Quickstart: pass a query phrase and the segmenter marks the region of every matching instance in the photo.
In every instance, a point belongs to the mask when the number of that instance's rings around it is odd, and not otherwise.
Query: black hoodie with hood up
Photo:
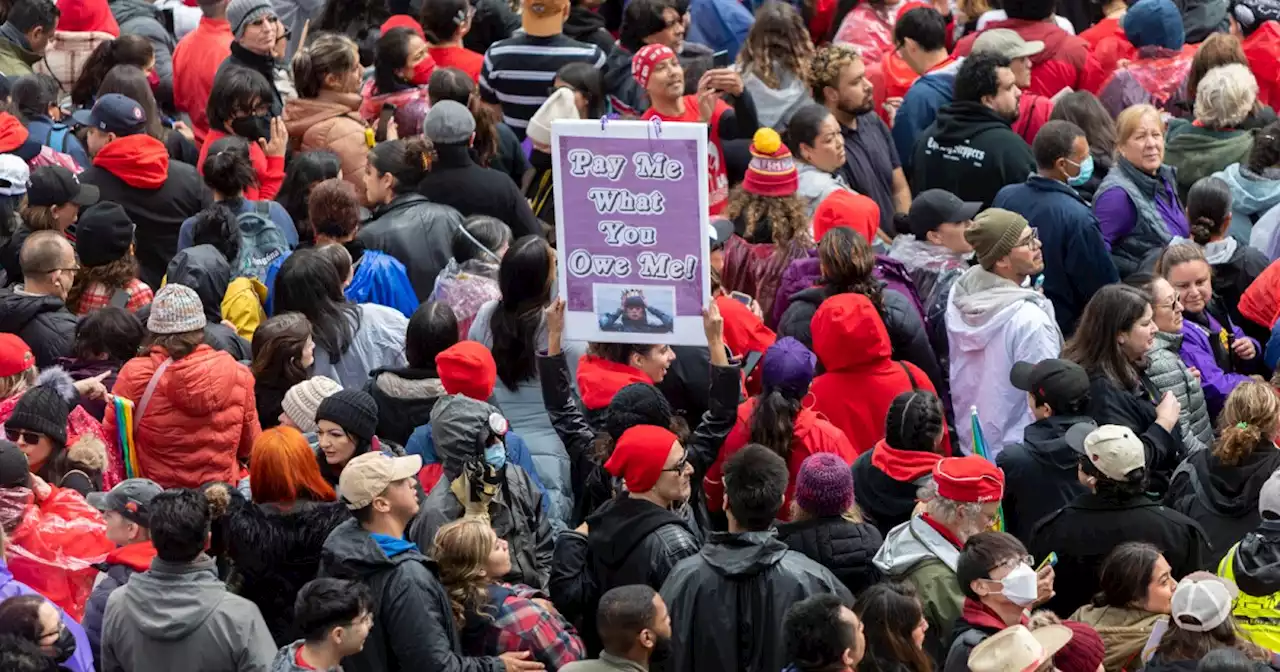
[[[608,54],[613,47],[614,39],[605,26],[605,18],[580,2],[574,2],[571,6],[570,13],[563,26],[562,31],[565,35],[582,42],[599,46],[604,53]]]
[[[933,124],[920,135],[915,144],[910,181],[913,193],[918,193],[930,189],[943,189],[968,202],[980,202],[989,207],[999,190],[1008,184],[1021,184],[1037,167],[1029,145],[1012,130],[1009,121],[1002,118],[994,111],[978,102],[956,101],[940,107]]]
[[[1209,556],[1215,566],[1237,541],[1256,528],[1262,520],[1259,511],[1259,497],[1262,486],[1280,466],[1280,451],[1266,441],[1236,465],[1226,465],[1209,450],[1197,451],[1188,457],[1175,472],[1165,499],[1165,505],[1184,514],[1199,523],[1206,533],[1212,545],[1212,551]]]
[[[1042,518],[1066,505],[1088,490],[1078,480],[1079,453],[1066,444],[1065,434],[1072,425],[1079,423],[1092,423],[1091,418],[1080,416],[1052,416],[1033,423],[1025,428],[1023,442],[1003,448],[996,458],[996,464],[1004,471],[1006,482],[1003,504],[1006,530],[1028,545],[1033,525]]]
[[[1240,542],[1233,557],[1231,571],[1232,577],[1243,594],[1256,597],[1265,597],[1280,592],[1280,520],[1265,520],[1256,529],[1245,536]]]

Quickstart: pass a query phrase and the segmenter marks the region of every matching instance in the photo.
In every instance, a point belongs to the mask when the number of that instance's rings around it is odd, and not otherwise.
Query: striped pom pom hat
[[[770,128],[760,128],[754,135],[750,151],[752,156],[743,183],[743,188],[749,193],[767,197],[783,197],[795,194],[798,188],[798,173],[790,151],[783,143],[778,133]]]

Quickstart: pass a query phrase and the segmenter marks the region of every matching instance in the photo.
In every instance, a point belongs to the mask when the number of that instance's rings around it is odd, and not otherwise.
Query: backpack
[[[49,130],[42,144],[49,147],[57,152],[66,153],[66,139],[70,131],[70,127],[64,124],[58,123],[50,124]]]
[[[253,210],[236,216],[241,236],[241,246],[240,253],[236,266],[236,277],[248,277],[264,281],[267,269],[275,259],[286,253],[289,248],[287,241],[279,229],[269,218],[269,203],[264,201],[255,202]]]

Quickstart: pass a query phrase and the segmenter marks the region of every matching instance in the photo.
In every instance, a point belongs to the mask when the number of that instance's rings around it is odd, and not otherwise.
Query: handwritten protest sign
[[[627,121],[556,121],[551,128],[555,206],[558,214],[557,249],[559,292],[566,300],[565,338],[596,342],[706,345],[701,313],[709,300],[707,193],[707,128],[704,124]]]

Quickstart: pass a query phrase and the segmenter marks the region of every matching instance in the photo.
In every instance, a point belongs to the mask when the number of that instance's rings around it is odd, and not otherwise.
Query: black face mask
[[[73,634],[68,628],[63,627],[60,632],[58,638],[53,645],[55,661],[60,664],[64,663],[72,657],[76,650],[77,643]]]
[[[271,124],[272,118],[268,115],[254,115],[256,116],[243,117],[232,120],[231,129],[236,135],[255,143],[258,139],[271,140]]]

